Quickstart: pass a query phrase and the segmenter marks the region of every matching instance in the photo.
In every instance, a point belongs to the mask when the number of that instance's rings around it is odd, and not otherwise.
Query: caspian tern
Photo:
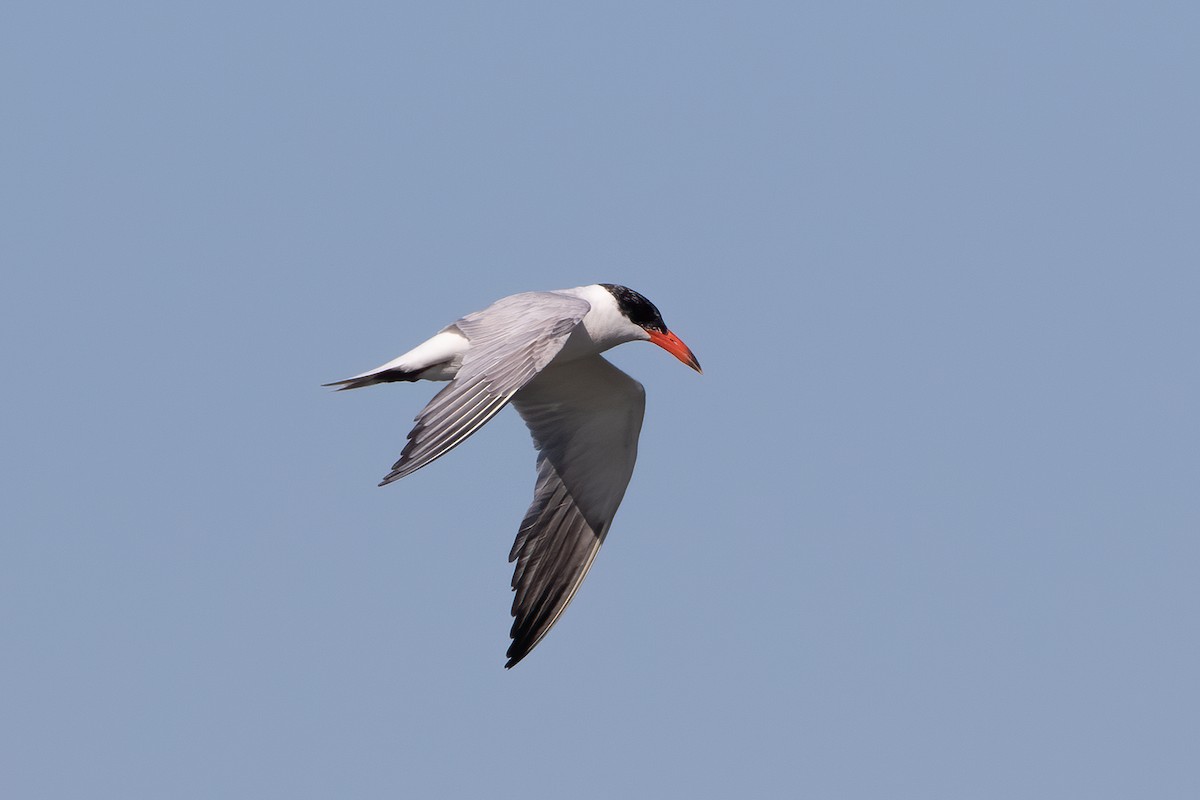
[[[467,315],[408,352],[368,372],[326,385],[346,390],[387,382],[426,380],[451,382],[422,409],[398,460],[379,485],[385,485],[413,473],[458,446],[511,401],[529,428],[538,452],[534,499],[522,522],[508,559],[517,563],[511,584],[515,594],[506,669],[514,666],[542,640],[567,607],[592,564],[626,490],[634,467],[645,402],[644,387],[598,354],[617,345],[640,340],[653,342],[700,373],[701,367],[689,348],[667,328],[657,308],[640,293],[619,285],[597,284],[570,289],[521,293],[501,299],[484,310]]]

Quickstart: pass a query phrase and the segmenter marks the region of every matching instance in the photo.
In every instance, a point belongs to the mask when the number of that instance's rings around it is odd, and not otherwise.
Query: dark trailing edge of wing
[[[507,653],[506,668],[511,668],[521,661],[546,635],[573,598],[599,550],[609,521],[602,523],[599,532],[593,530],[548,461],[540,456],[538,467],[539,474],[534,503],[525,516],[510,554],[509,562],[517,561],[511,583],[515,595],[511,610],[514,620],[510,633],[512,641]]]

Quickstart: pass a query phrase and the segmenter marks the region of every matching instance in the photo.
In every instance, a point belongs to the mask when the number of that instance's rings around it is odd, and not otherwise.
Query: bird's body
[[[509,559],[517,562],[512,582],[515,596],[508,668],[516,664],[542,639],[573,597],[600,547],[632,474],[644,409],[644,391],[641,385],[598,354],[625,341],[651,340],[699,372],[699,365],[689,349],[667,329],[654,305],[639,294],[619,285],[598,284],[571,289],[515,294],[461,319],[413,349],[380,367],[331,385],[347,390],[387,382],[426,380],[451,382],[420,413],[400,458],[380,485],[405,477],[456,447],[511,401],[526,422],[539,452],[535,498],[520,528]]]

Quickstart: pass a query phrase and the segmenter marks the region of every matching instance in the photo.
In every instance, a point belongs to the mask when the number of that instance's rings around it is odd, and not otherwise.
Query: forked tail
[[[414,381],[418,380],[419,371],[415,371],[393,368],[322,385],[326,387],[337,387],[338,391],[360,388],[383,383],[405,381]]]

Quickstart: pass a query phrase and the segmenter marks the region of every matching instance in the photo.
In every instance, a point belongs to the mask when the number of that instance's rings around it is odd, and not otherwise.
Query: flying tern
[[[515,594],[506,669],[515,666],[545,637],[575,595],[607,534],[633,471],[646,400],[643,386],[599,355],[626,341],[651,341],[700,373],[701,367],[689,348],[667,328],[656,306],[635,290],[613,284],[597,284],[570,289],[514,294],[455,322],[412,350],[370,371],[328,385],[347,390],[393,381],[450,381],[420,412],[400,457],[379,485],[385,485],[415,472],[455,448],[511,402],[529,428],[538,454],[534,497],[519,529],[508,560],[516,564],[511,584]]]

